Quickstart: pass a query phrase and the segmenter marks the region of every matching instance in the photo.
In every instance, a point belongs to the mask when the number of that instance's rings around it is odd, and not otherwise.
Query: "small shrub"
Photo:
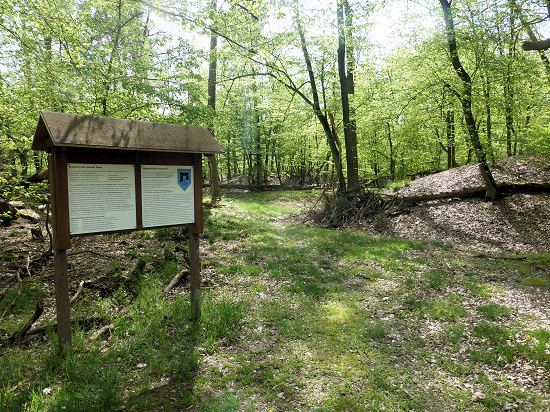
[[[404,180],[395,181],[391,182],[386,185],[385,189],[389,190],[396,191],[404,187],[405,187],[409,186],[410,182],[410,179],[402,179]]]

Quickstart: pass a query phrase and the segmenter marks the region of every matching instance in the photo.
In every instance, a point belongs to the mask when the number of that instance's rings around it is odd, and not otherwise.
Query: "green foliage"
[[[427,271],[424,275],[427,279],[427,288],[437,288],[447,286],[451,283],[450,276],[444,270],[438,269],[437,270]]]
[[[167,239],[176,235],[181,231],[181,229],[175,228],[160,228],[154,230],[154,238],[160,240],[162,240]]]
[[[489,343],[491,346],[486,346],[479,350],[471,352],[471,358],[475,361],[481,361],[493,365],[500,365],[512,362],[514,357],[514,348],[508,345],[507,341],[511,336],[513,332],[509,329],[493,323],[487,322],[483,322],[473,327],[473,335],[478,338]]]
[[[237,411],[241,408],[241,403],[235,397],[232,393],[225,393],[224,395],[212,397],[202,404],[199,410],[202,412],[230,412]]]
[[[223,297],[219,301],[207,300],[202,304],[202,313],[201,322],[206,338],[212,341],[222,341],[229,343],[238,338],[240,324],[245,318],[247,311],[247,306],[246,302],[233,302]]]
[[[0,303],[0,315],[4,315],[6,318],[2,320],[2,325],[3,333],[9,336],[15,332],[20,328],[22,323],[32,315],[35,309],[35,302],[45,296],[42,284],[30,283],[21,283],[14,288],[8,289]]]
[[[178,270],[178,262],[166,259],[161,251],[149,257],[153,271],[144,277],[140,294],[131,302],[127,296],[100,300],[93,311],[109,315],[115,327],[109,340],[88,344],[89,329],[76,330],[75,355],[67,359],[39,353],[34,361],[19,348],[0,359],[0,407],[9,410],[111,410],[194,409],[208,411],[258,410],[262,409],[289,410],[303,407],[313,410],[417,410],[447,407],[461,410],[502,409],[510,402],[525,402],[527,409],[538,409],[537,396],[528,390],[519,396],[513,383],[488,380],[474,375],[487,368],[497,369],[522,357],[548,369],[547,351],[550,334],[546,330],[523,331],[525,346],[512,343],[516,332],[503,323],[508,319],[505,305],[486,304],[496,288],[482,282],[476,267],[480,259],[457,259],[453,250],[428,242],[373,238],[358,231],[329,230],[297,225],[287,220],[270,220],[291,215],[289,210],[266,206],[257,214],[251,214],[261,201],[287,205],[289,194],[251,194],[249,199],[228,200],[224,206],[209,213],[206,230],[214,232],[208,258],[209,276],[223,281],[203,294],[202,319],[193,323],[186,291],[166,298],[161,290]],[[473,324],[465,308],[465,300],[482,301],[477,310],[490,322]],[[485,395],[473,402],[471,391],[454,389],[450,382],[469,383],[473,382]],[[168,243],[172,234],[149,232],[153,240]],[[120,261],[111,261],[107,270],[120,271]],[[318,387],[326,388],[318,398],[312,395]],[[425,381],[433,382],[434,390],[426,389]],[[50,335],[50,345],[55,346],[56,335]]]
[[[393,181],[387,184],[385,188],[385,189],[395,191],[404,187],[406,187],[410,184],[410,180],[408,179],[402,179],[404,180],[394,181]]]
[[[375,323],[368,325],[365,329],[365,337],[368,339],[377,339],[382,338],[386,336],[388,332],[386,326],[382,323]]]
[[[490,304],[478,306],[477,310],[488,320],[493,321],[497,320],[501,315],[507,315],[511,312],[509,308],[498,304],[492,303],[488,303]]]

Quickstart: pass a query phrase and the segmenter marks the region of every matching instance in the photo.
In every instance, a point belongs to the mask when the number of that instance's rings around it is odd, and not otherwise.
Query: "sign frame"
[[[115,233],[158,229],[156,228],[189,226],[194,233],[202,234],[204,227],[202,198],[203,194],[202,183],[202,154],[128,151],[90,148],[54,147],[49,169],[54,171],[55,175],[52,180],[56,182],[52,197],[52,203],[55,199],[55,205],[56,249],[71,249],[71,237],[86,236],[107,233]],[[68,171],[67,167],[68,163],[89,164],[121,164],[134,165],[136,205],[136,228],[110,231],[102,231],[70,235],[68,180]],[[192,189],[194,193],[194,222],[174,225],[143,226],[143,208],[141,166],[155,166],[153,165],[193,167],[194,173],[194,184]]]
[[[154,229],[164,227],[189,226],[189,252],[190,298],[192,315],[196,320],[201,314],[200,268],[200,235],[203,231],[203,207],[202,154],[211,155],[224,152],[208,128],[201,127],[123,119],[55,112],[41,111],[31,149],[47,152],[51,202],[56,305],[59,351],[70,351],[72,343],[67,252],[71,247],[71,237]],[[134,165],[136,228],[75,234],[70,234],[70,221],[68,163],[98,165]],[[193,223],[173,224],[150,227],[143,227],[143,213],[141,167],[148,165],[190,167],[194,172],[193,191],[194,219]]]

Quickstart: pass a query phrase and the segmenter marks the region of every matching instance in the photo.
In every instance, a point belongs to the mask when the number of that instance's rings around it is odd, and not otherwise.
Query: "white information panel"
[[[70,234],[80,234],[133,229],[137,229],[135,185],[135,165],[107,164],[90,164],[68,163],[68,184],[69,206]]]
[[[142,207],[143,227],[167,226],[194,223],[195,219],[194,208],[194,173],[193,166],[141,165]]]

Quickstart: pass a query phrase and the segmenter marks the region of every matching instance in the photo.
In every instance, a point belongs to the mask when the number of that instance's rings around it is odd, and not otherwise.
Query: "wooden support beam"
[[[69,350],[72,344],[70,310],[70,299],[68,287],[68,266],[66,249],[70,248],[69,220],[68,205],[66,159],[66,153],[64,149],[54,148],[54,154],[49,156],[50,184],[50,194],[52,210],[54,258],[54,277],[58,330],[57,328],[59,349],[62,352]]]
[[[62,250],[56,249],[54,253],[55,287],[57,322],[58,328],[57,328],[59,347],[60,352],[64,352],[70,348],[72,344],[70,308],[70,300],[68,284],[68,274],[67,255],[66,250]]]
[[[200,235],[190,227],[189,234],[189,263],[190,285],[190,298],[192,314],[192,318],[195,320],[199,319],[201,315],[201,291],[200,287],[201,281],[201,275],[200,273],[201,269],[199,245]]]

